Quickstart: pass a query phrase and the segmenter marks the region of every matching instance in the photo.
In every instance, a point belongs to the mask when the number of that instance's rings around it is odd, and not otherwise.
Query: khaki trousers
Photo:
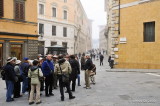
[[[90,78],[89,80],[91,70],[86,70],[85,73],[85,81],[86,87],[90,87]]]
[[[36,89],[36,101],[35,99],[36,103],[39,102],[40,102],[40,84],[31,84],[31,89],[30,93],[29,102],[34,102],[34,92]]]

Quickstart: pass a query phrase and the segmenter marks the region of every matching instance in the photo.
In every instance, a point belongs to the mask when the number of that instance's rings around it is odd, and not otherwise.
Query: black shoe
[[[54,96],[54,94],[52,93],[48,94],[51,96]]]
[[[65,91],[65,93],[68,93],[68,91]]]
[[[29,102],[29,106],[30,105],[34,104],[34,102]]]
[[[61,101],[64,101],[64,98],[61,98]]]
[[[35,104],[39,104],[43,102],[40,102],[42,101],[38,102]]]
[[[19,98],[19,96],[14,96],[14,98]]]
[[[46,95],[46,97],[50,97],[50,95]]]
[[[77,85],[80,86],[82,85]]]
[[[74,99],[75,97],[76,96],[73,96],[69,97],[69,99]]]

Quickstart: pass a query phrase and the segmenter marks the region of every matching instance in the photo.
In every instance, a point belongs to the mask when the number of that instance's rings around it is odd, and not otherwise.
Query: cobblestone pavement
[[[93,61],[97,66],[96,84],[95,85],[91,85],[92,89],[84,89],[84,73],[85,72],[81,71],[81,86],[80,87],[76,86],[76,90],[77,91],[72,94],[77,97],[75,98],[77,99],[71,100],[68,99],[68,94],[65,94],[65,101],[63,102],[60,101],[60,96],[59,89],[52,91],[56,95],[55,96],[47,98],[44,95],[44,91],[43,93],[42,91],[43,95],[41,96],[42,104],[39,104],[39,106],[160,106],[160,75],[157,73],[151,73],[152,70],[142,72],[134,71],[128,72],[131,70],[117,72],[116,70],[111,70],[109,69],[107,59],[105,59],[104,66],[99,66],[99,61]],[[21,98],[15,100],[14,102],[8,103],[5,102],[5,93],[6,93],[5,89],[5,85],[4,81],[0,80],[0,106],[28,106],[27,94]],[[110,71],[105,71],[108,70]]]

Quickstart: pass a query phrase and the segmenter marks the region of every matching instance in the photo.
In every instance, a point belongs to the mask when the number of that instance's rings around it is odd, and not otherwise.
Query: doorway
[[[22,60],[22,45],[20,44],[11,44],[10,56],[13,57],[17,57],[18,60]]]

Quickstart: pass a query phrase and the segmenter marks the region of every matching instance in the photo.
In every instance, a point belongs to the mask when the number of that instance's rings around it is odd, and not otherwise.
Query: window
[[[15,0],[15,7],[14,5],[15,9],[15,19],[18,20],[24,20],[25,18],[25,2],[22,0]]]
[[[57,42],[51,42],[51,46],[57,45]]]
[[[67,1],[68,0],[64,0],[65,4]]]
[[[67,28],[65,27],[63,27],[63,36],[66,37],[67,37]]]
[[[39,13],[40,15],[44,15],[44,5],[43,4],[39,4]]]
[[[54,7],[52,8],[53,16],[54,17],[56,17],[56,8]]]
[[[56,26],[52,26],[52,35],[56,35]]]
[[[4,8],[3,5],[4,7],[3,2],[3,0],[0,0],[0,18],[3,17],[4,13],[4,9],[3,11]]]
[[[65,10],[63,11],[63,15],[64,17],[62,18],[67,19],[67,11]]]
[[[144,23],[144,42],[155,42],[155,22],[146,22],[148,23]]]
[[[67,42],[62,42],[62,46],[66,48],[67,48]]]
[[[39,34],[44,34],[44,24],[39,24]]]

